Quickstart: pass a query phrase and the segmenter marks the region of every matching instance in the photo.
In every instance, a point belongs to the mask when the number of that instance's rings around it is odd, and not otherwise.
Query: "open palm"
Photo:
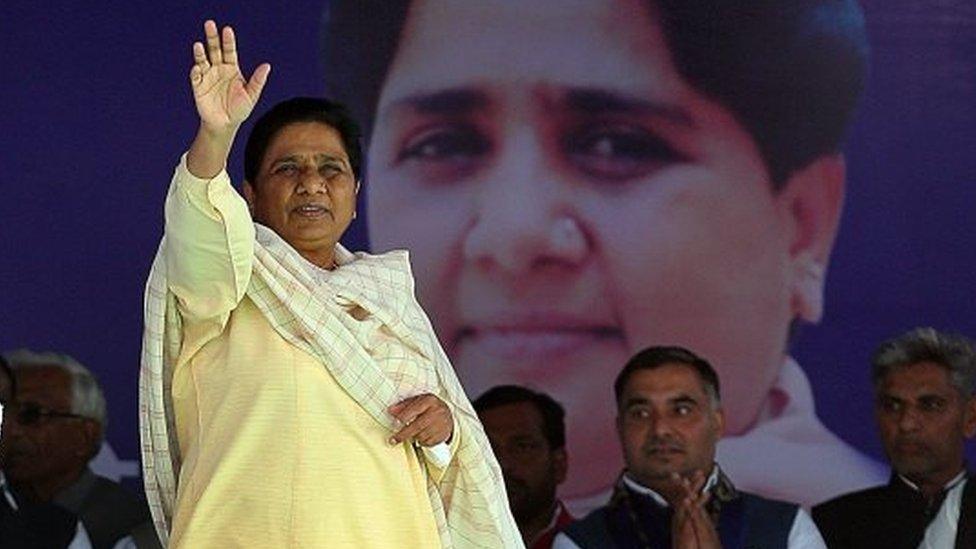
[[[235,36],[232,27],[225,27],[219,37],[214,21],[207,20],[204,25],[206,45],[198,41],[193,44],[194,64],[190,72],[190,79],[196,107],[204,127],[218,129],[237,127],[247,118],[256,104],[270,71],[270,64],[261,64],[254,72],[249,80],[245,80],[239,68]]]

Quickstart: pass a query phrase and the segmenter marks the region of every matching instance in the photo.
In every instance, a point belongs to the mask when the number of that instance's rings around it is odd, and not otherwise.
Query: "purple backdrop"
[[[260,2],[195,2],[193,7],[167,7],[154,2],[130,2],[94,7],[68,2],[43,3],[14,0],[0,6],[0,130],[0,312],[0,349],[24,347],[58,350],[72,355],[95,371],[105,386],[110,411],[109,442],[124,460],[137,460],[136,387],[141,331],[141,292],[161,230],[162,200],[174,164],[194,133],[195,117],[187,83],[191,44],[206,16],[235,26],[248,72],[261,60],[275,65],[261,105],[265,107],[289,96],[321,94],[322,73],[317,58],[321,1],[279,2],[273,9]],[[849,167],[847,204],[828,276],[825,321],[802,332],[793,353],[810,376],[822,420],[841,437],[875,457],[881,455],[871,414],[866,360],[879,340],[920,324],[976,335],[976,254],[972,253],[976,224],[976,6],[966,0],[935,2],[870,0],[865,6],[872,49],[871,78],[847,148]],[[365,245],[362,214],[346,240],[353,248]],[[240,180],[240,150],[231,160],[231,175]]]

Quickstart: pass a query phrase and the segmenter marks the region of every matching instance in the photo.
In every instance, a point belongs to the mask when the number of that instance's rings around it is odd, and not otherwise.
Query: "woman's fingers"
[[[221,50],[220,38],[218,36],[216,23],[212,20],[207,20],[204,24],[205,37],[210,64],[213,65],[221,64],[223,61]]]

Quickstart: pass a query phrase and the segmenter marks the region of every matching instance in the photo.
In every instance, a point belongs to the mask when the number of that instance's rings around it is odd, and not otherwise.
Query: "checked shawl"
[[[383,255],[353,254],[338,246],[336,252],[340,267],[318,278],[301,256],[271,230],[258,224],[253,270],[246,293],[281,337],[319,359],[341,386],[369,414],[392,433],[398,429],[386,408],[406,397],[429,391],[422,380],[436,378],[440,384],[439,396],[446,400],[461,431],[458,447],[438,482],[428,473],[428,492],[442,544],[446,548],[477,547],[523,547],[521,538],[510,514],[501,473],[479,422],[427,318],[414,297],[414,284],[406,252],[391,252]],[[174,295],[168,289],[165,270],[166,241],[164,237],[154,261],[146,288],[144,308],[145,322],[139,386],[141,448],[145,487],[156,528],[165,545],[175,502],[180,459],[170,393],[173,371],[182,342],[182,329]],[[362,317],[372,317],[415,353],[395,353],[389,358],[370,356],[365,345],[369,330]],[[424,452],[418,451],[424,464]]]

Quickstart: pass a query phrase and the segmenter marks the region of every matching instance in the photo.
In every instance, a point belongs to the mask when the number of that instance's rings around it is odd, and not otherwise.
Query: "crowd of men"
[[[491,389],[474,402],[505,475],[511,507],[527,548],[677,547],[850,548],[960,548],[976,546],[976,483],[970,483],[964,452],[965,441],[976,433],[976,351],[970,339],[921,327],[881,344],[872,361],[876,422],[892,470],[889,484],[845,495],[812,507],[812,517],[797,504],[772,500],[737,489],[715,460],[715,447],[724,423],[717,373],[706,360],[681,347],[653,347],[636,354],[619,372],[614,387],[617,411],[616,428],[626,464],[607,503],[576,521],[556,496],[556,487],[566,478],[568,469],[562,408],[548,396],[522,387],[504,386]]]
[[[706,360],[680,347],[653,347],[636,354],[619,373],[614,387],[617,411],[616,428],[626,463],[608,503],[576,521],[556,496],[557,486],[566,479],[569,467],[561,406],[546,395],[520,386],[501,386],[489,390],[474,402],[505,476],[512,511],[527,547],[588,548],[615,547],[702,547],[959,548],[976,546],[976,483],[969,484],[963,445],[976,431],[976,353],[971,340],[923,327],[881,344],[872,362],[876,418],[892,471],[889,484],[845,495],[813,507],[811,516],[796,504],[771,500],[736,489],[715,460],[715,447],[724,423],[717,373]]]
[[[613,388],[617,408],[616,430],[626,463],[607,502],[583,517],[573,517],[556,494],[570,472],[563,407],[543,392],[516,385],[496,386],[472,401],[502,469],[512,512],[527,548],[677,547],[682,548],[742,547],[785,548],[959,548],[976,546],[976,486],[965,464],[965,441],[976,433],[976,350],[970,339],[922,327],[883,343],[873,357],[871,374],[875,391],[875,417],[892,472],[889,484],[837,497],[812,508],[812,515],[795,503],[772,500],[737,489],[716,461],[715,450],[724,426],[719,377],[707,360],[682,347],[650,347],[633,356],[620,370]],[[0,460],[0,547],[158,547],[145,503],[120,485],[92,473],[88,465],[100,446],[106,424],[104,396],[96,380],[86,368],[67,355],[19,351],[0,356],[0,402],[4,405]]]

